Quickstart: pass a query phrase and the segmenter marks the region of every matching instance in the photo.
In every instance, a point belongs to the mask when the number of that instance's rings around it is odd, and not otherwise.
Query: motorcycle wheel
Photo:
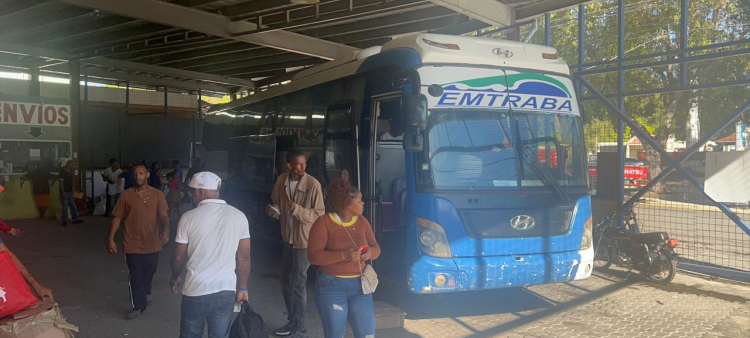
[[[671,257],[668,253],[664,252],[659,252],[658,257],[660,261],[661,268],[659,273],[654,273],[646,269],[645,274],[646,279],[653,283],[662,284],[666,284],[671,282],[675,278],[676,274],[676,270],[677,264],[674,258]]]
[[[609,241],[604,238],[595,252],[594,263],[594,268],[596,269],[603,270],[607,269],[611,266],[614,261],[615,255],[613,248],[611,246]]]

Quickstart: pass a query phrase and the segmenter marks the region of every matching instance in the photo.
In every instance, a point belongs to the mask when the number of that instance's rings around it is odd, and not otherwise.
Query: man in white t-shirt
[[[224,338],[228,337],[232,322],[234,305],[248,300],[248,292],[247,288],[251,265],[249,224],[247,219],[243,213],[219,198],[221,179],[211,172],[199,172],[192,177],[189,184],[191,199],[196,208],[183,214],[179,222],[175,241],[176,245],[172,259],[172,278],[169,285],[175,294],[180,293],[181,275],[183,269],[187,266],[187,273],[182,291],[183,296],[181,310],[180,338],[202,337],[204,330],[204,323],[208,323],[208,338]]]
[[[119,194],[123,192],[120,189],[119,182],[119,176],[122,172],[119,164],[116,159],[113,158],[109,160],[110,167],[106,168],[102,173],[102,178],[106,184],[106,201],[105,212],[104,216],[107,217],[111,216],[111,212],[119,197]]]

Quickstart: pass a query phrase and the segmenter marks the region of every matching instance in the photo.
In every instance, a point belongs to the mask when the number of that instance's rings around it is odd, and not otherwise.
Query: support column
[[[164,90],[164,112],[165,116],[167,115],[168,111],[168,89],[165,85]]]
[[[34,97],[40,97],[40,83],[39,74],[40,76],[39,68],[35,67],[30,67],[32,68],[29,68],[30,79],[29,88],[29,96]]]
[[[681,0],[681,5],[680,28],[681,31],[680,36],[680,46],[683,50],[688,48],[688,20],[689,0]],[[680,63],[680,86],[689,86],[688,66],[686,62]],[[681,53],[680,58],[684,59],[688,57],[688,53]]]
[[[551,17],[550,13],[546,13],[544,18],[545,22],[545,42],[546,46],[551,46]]]
[[[506,38],[507,40],[516,41],[521,41],[521,36],[520,27],[513,27],[515,28],[511,28],[506,31]]]
[[[582,66],[586,63],[585,58],[586,51],[585,44],[585,35],[586,31],[585,26],[586,26],[585,17],[585,5],[579,5],[578,20],[578,55],[579,53],[578,60],[579,71],[582,72],[586,69]],[[581,100],[581,104],[579,108],[582,118],[585,118],[584,102]],[[579,87],[578,89],[579,95],[583,95],[583,86],[578,82]]]
[[[72,158],[77,161],[79,168],[77,172],[78,181],[75,188],[79,191],[86,191],[84,177],[84,164],[81,158],[82,126],[82,112],[80,99],[81,95],[80,84],[80,64],[79,60],[71,60],[69,63],[69,84],[70,116],[70,122],[72,130]]]
[[[617,126],[617,140],[618,162],[618,189],[619,191],[617,203],[618,206],[623,205],[625,192],[624,185],[625,181],[624,172],[625,155],[624,140],[625,125],[621,119],[618,119]],[[624,63],[622,61],[625,56],[624,44],[625,32],[624,0],[618,0],[618,61],[618,67],[623,67]],[[625,113],[625,98],[623,94],[625,91],[625,84],[624,73],[621,69],[618,73],[618,107],[621,112]],[[624,226],[622,213],[618,213],[618,223],[621,227]]]

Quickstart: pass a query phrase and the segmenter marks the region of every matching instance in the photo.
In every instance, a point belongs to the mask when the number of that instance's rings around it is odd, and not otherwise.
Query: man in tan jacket
[[[280,278],[284,298],[288,313],[288,323],[274,332],[280,336],[307,337],[307,331],[305,327],[306,291],[307,271],[310,265],[307,256],[307,248],[310,229],[315,221],[326,212],[320,183],[314,177],[305,174],[306,164],[306,157],[300,150],[290,150],[287,154],[287,165],[291,172],[280,175],[274,187],[271,198],[273,203],[267,206],[266,211],[273,218],[280,220],[282,239],[285,243],[282,257]]]

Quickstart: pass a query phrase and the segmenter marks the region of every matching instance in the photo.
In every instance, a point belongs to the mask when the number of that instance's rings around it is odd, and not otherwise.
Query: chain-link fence
[[[676,250],[681,256],[681,267],[750,279],[750,236],[721,207],[725,205],[747,224],[750,219],[750,171],[743,164],[749,161],[750,115],[746,112],[727,125],[728,118],[750,98],[750,3],[740,0],[604,0],[548,14],[537,20],[537,33],[529,38],[531,43],[552,45],[571,67],[572,72],[589,83],[602,97],[587,89],[579,92],[582,103],[595,218],[610,216],[623,204],[635,196],[638,202],[634,210],[642,231],[664,231],[681,242]],[[476,35],[503,38],[524,37],[534,29],[532,23],[506,29],[492,28],[477,32]],[[620,110],[633,120],[666,151],[662,154],[631,131],[611,108]],[[649,184],[671,165],[667,157],[679,159],[686,170],[708,194],[710,199],[680,171],[672,170],[656,184]],[[709,141],[684,160],[682,156],[702,137]],[[613,106],[608,109],[604,100],[610,100]]]
[[[750,51],[745,48],[750,42],[750,26],[746,24],[750,7],[743,1],[651,1],[603,1],[562,12],[551,16],[552,32],[556,26],[575,35],[584,26],[585,56],[581,57],[577,41],[560,49],[570,64],[575,64],[574,60],[585,60],[573,69],[653,137],[667,153],[661,154],[639,137],[628,126],[623,126],[621,148],[618,143],[619,118],[590,90],[582,91],[590,174],[597,217],[609,215],[622,203],[634,197],[639,199],[634,209],[641,231],[664,231],[681,242],[676,250],[681,256],[681,267],[750,278],[750,236],[720,208],[722,202],[747,224],[750,220],[750,179],[743,162],[748,160],[748,114],[741,115],[724,129],[719,127],[750,98],[748,75],[750,68]],[[709,198],[690,181],[685,173],[674,169],[656,184],[647,185],[670,166],[666,155],[680,160],[703,136],[710,140],[682,162],[682,166],[708,192]],[[571,40],[570,35],[553,35],[552,44]],[[625,19],[622,40],[618,32],[618,15]],[[623,153],[624,163],[620,163],[618,149]],[[573,28],[571,18],[578,22]]]

